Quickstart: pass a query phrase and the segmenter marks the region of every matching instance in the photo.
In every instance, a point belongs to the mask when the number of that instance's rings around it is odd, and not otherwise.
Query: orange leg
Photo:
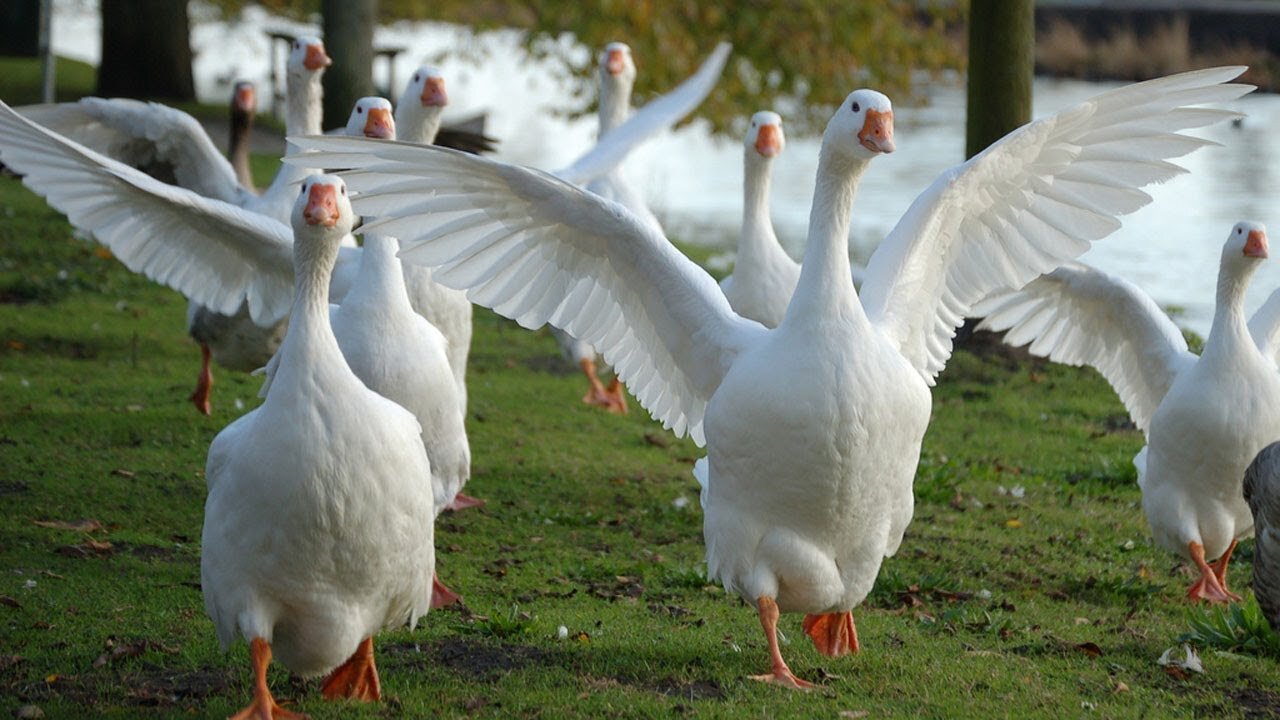
[[[1226,578],[1227,567],[1232,554],[1239,541],[1233,539],[1227,550],[1216,562],[1211,565],[1222,589],[1239,601],[1241,598],[1230,591],[1227,585]]]
[[[452,501],[447,505],[445,509],[451,511],[457,511],[477,507],[485,506],[485,501],[462,493],[458,491]]]
[[[255,674],[254,698],[250,705],[233,716],[228,720],[307,720],[307,715],[286,710],[277,704],[271,694],[267,684],[266,676],[272,655],[269,644],[261,638],[254,637],[250,643],[251,657]]]
[[[1224,603],[1241,600],[1240,596],[1233,594],[1226,590],[1219,578],[1217,571],[1205,561],[1203,545],[1192,540],[1188,546],[1189,552],[1193,561],[1201,571],[1201,578],[1187,591],[1187,596],[1194,600],[1202,600],[1213,603],[1217,602]],[[1220,559],[1224,575],[1226,563]]]
[[[604,392],[608,402],[607,408],[609,412],[617,414],[628,414],[628,408],[625,395],[620,380],[615,376],[608,387]]]
[[[380,697],[380,684],[374,660],[372,637],[363,640],[352,655],[345,663],[334,670],[324,681],[322,687],[322,696],[329,701],[341,698],[348,698],[371,702],[378,701]]]
[[[847,654],[859,652],[860,648],[851,611],[818,615],[810,614],[805,616],[803,630],[810,636],[819,652],[827,657],[839,657]]]
[[[815,686],[811,683],[797,678],[790,670],[781,655],[777,638],[777,622],[780,612],[773,598],[764,595],[758,599],[758,610],[760,621],[768,642],[772,668],[770,673],[761,675],[749,676],[754,680],[771,683],[798,690],[809,690]]]
[[[590,386],[587,393],[583,396],[582,401],[587,404],[605,407],[609,406],[609,401],[607,392],[597,376],[595,361],[584,357],[579,364],[588,380]]]
[[[433,584],[431,602],[431,608],[435,609],[458,603],[462,601],[462,597],[450,589],[438,580],[438,576],[433,575]]]
[[[213,382],[211,370],[211,352],[207,344],[201,343],[202,363],[196,387],[189,399],[194,404],[198,411],[206,415],[211,415],[210,395]]]

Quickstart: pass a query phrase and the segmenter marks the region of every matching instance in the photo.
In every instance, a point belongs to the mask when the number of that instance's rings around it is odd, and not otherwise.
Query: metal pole
[[[55,82],[56,66],[53,53],[51,39],[52,17],[52,0],[40,0],[38,35],[38,50],[42,64],[42,86],[41,97],[43,103],[52,103],[55,98]]]

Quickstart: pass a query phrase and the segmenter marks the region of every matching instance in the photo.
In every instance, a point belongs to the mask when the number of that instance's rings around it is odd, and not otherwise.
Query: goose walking
[[[859,180],[874,158],[894,149],[892,108],[888,98],[872,90],[857,90],[842,102],[824,131],[804,262],[797,287],[780,325],[773,331],[734,313],[714,280],[675,249],[653,226],[616,204],[538,171],[431,148],[350,138],[296,138],[309,155],[287,161],[341,167],[370,221],[367,230],[400,236],[403,260],[435,266],[437,281],[468,290],[470,299],[533,328],[549,321],[599,348],[643,406],[666,427],[707,447],[694,470],[701,484],[708,573],[756,608],[768,644],[771,669],[757,678],[795,688],[809,687],[783,661],[776,637],[779,612],[806,613],[804,628],[820,652],[835,657],[859,648],[851,611],[869,593],[883,558],[896,552],[912,513],[912,481],[931,410],[930,385],[951,352],[951,338],[969,307],[997,287],[1019,286],[1081,252],[1116,229],[1119,216],[1150,201],[1138,187],[1182,172],[1169,159],[1210,143],[1178,132],[1237,116],[1227,111],[1195,110],[1186,106],[1232,100],[1252,88],[1224,84],[1242,71],[1238,66],[1188,73],[1121,88],[1026,126],[934,181],[872,256],[861,301],[852,283],[847,247],[851,208]]]
[[[222,429],[210,446],[206,471],[208,490],[202,536],[201,582],[206,608],[224,648],[240,637],[249,642],[255,677],[253,701],[234,718],[301,717],[278,706],[267,685],[266,670],[273,657],[304,678],[325,674],[324,697],[376,700],[381,696],[371,637],[382,628],[414,623],[428,610],[434,561],[433,538],[434,501],[429,483],[430,463],[420,441],[418,421],[402,407],[367,388],[348,368],[329,323],[328,282],[344,236],[352,230],[353,216],[342,180],[333,176],[313,175],[304,181],[294,211],[296,286],[290,325],[264,403]]]
[[[1248,324],[1242,306],[1247,283],[1269,252],[1265,228],[1258,223],[1238,222],[1231,230],[1221,252],[1214,320],[1200,357],[1191,353],[1178,327],[1136,285],[1081,264],[1062,267],[1016,291],[997,292],[974,311],[986,317],[980,327],[1008,331],[1004,342],[1015,346],[1030,343],[1030,352],[1067,364],[1093,366],[1110,382],[1148,442],[1134,459],[1142,494],[1142,506],[1157,544],[1193,562],[1200,576],[1187,592],[1189,598],[1222,603],[1240,598],[1227,587],[1226,568],[1238,541],[1253,534],[1253,519],[1239,487],[1248,464],[1265,445],[1280,438],[1280,375],[1276,363],[1280,334],[1280,312],[1267,312],[1267,307],[1280,307],[1280,293]]]

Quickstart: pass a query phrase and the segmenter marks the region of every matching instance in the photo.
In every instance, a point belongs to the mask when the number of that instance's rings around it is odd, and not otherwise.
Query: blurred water
[[[1205,335],[1211,322],[1219,251],[1233,223],[1244,218],[1264,222],[1280,233],[1280,220],[1273,206],[1280,180],[1274,165],[1280,154],[1280,96],[1253,94],[1233,106],[1249,115],[1240,127],[1218,126],[1203,133],[1223,146],[1201,150],[1179,162],[1192,172],[1151,190],[1154,202],[1126,219],[1122,230],[1094,246],[1083,260],[1138,283],[1162,305],[1182,307],[1179,323]],[[559,113],[575,106],[567,84],[551,67],[531,63],[519,49],[515,31],[477,36],[462,28],[438,23],[400,22],[378,30],[377,44],[404,47],[395,72],[401,83],[417,65],[451,49],[470,52],[439,63],[447,78],[453,117],[487,111],[490,134],[500,138],[502,159],[549,169],[566,165],[594,142],[594,119],[565,120]],[[646,195],[673,238],[731,248],[740,222],[742,149],[739,140],[711,137],[704,123],[696,122],[647,144],[627,160],[626,173]],[[895,109],[898,152],[876,160],[859,189],[850,243],[852,256],[864,262],[911,202],[942,170],[963,160],[964,92],[960,85],[942,85],[930,89],[928,107]],[[263,28],[318,33],[318,26],[284,22],[252,7],[233,23],[211,21],[211,14],[193,2],[193,42],[200,99],[217,103],[230,96],[230,83],[244,77],[265,86],[269,71],[269,49]],[[775,165],[772,206],[777,233],[795,257],[801,253],[816,169],[817,139],[792,137]],[[57,0],[53,42],[58,53],[92,62],[98,61],[99,36],[96,0]],[[1118,84],[1042,79],[1035,82],[1035,116],[1055,112]],[[1280,261],[1271,261],[1256,275],[1247,301],[1250,311],[1280,284]],[[594,52],[581,47],[578,62],[590,62]],[[374,68],[379,83],[386,83],[386,66]],[[648,59],[636,57],[640,73]],[[743,116],[764,108],[743,108]]]

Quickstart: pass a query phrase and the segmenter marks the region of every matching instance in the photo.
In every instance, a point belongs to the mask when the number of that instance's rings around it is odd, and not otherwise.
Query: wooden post
[[[377,14],[377,0],[322,0],[321,5],[323,16],[323,39],[327,53],[333,58],[333,65],[326,70],[323,77],[324,93],[324,128],[343,126],[357,99],[374,93],[372,78],[373,55],[373,35]]]
[[[178,100],[195,100],[187,0],[101,0],[100,11],[102,22],[102,58],[98,73],[97,94],[107,97],[160,98]]]
[[[1012,130],[1030,121],[1031,117],[1035,33],[1033,0],[971,0],[969,14],[969,49],[967,95],[966,157],[971,157]]]

